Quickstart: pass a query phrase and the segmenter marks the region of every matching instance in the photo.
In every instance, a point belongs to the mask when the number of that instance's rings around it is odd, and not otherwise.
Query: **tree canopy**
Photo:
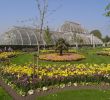
[[[48,26],[47,25],[47,29],[45,31],[44,38],[46,42],[48,45],[51,44],[52,44],[51,34]]]
[[[110,3],[106,6],[105,11],[106,11],[105,16],[110,17]],[[103,39],[103,42],[108,43],[106,42],[110,42],[110,38],[107,34]]]
[[[106,42],[110,42],[110,38],[107,34],[103,39],[103,42],[108,43]]]
[[[100,39],[102,39],[102,33],[98,30],[94,30],[89,33],[92,34]]]
[[[106,6],[105,11],[106,11],[105,16],[110,17],[110,3]]]
[[[69,44],[64,40],[66,39],[61,38],[60,37],[56,43],[56,50],[59,51],[60,56],[63,55],[63,51],[66,50],[68,51],[69,47]]]

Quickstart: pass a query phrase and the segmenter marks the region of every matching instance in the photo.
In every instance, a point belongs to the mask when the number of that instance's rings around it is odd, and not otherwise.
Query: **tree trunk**
[[[64,55],[63,54],[63,50],[60,50],[60,56]]]

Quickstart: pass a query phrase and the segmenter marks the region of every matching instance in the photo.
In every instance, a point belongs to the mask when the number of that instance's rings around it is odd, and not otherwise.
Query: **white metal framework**
[[[54,45],[59,38],[63,38],[66,39],[67,43],[68,41],[70,45],[75,45],[76,43],[81,45],[85,45],[88,44],[86,45],[97,44],[95,45],[99,44],[103,44],[103,42],[98,38],[90,34],[89,33],[88,31],[83,28],[82,27],[80,24],[74,22],[70,22],[66,21],[63,25],[60,26],[62,27],[59,27],[58,31],[52,31],[50,32],[52,41],[51,41],[52,43],[50,44]],[[42,45],[50,45],[48,44],[47,44],[44,38],[45,31],[43,29],[42,36],[41,38],[40,35],[40,31],[37,29],[26,27],[16,27],[12,28],[12,29],[1,36],[0,37],[0,45],[39,45],[37,44]]]

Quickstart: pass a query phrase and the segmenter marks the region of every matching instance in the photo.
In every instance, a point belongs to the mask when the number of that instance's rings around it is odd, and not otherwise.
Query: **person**
[[[6,46],[5,48],[4,46],[4,52],[8,51],[7,50]]]
[[[8,49],[8,52],[12,52],[13,50],[10,46]]]
[[[0,54],[2,51],[2,49],[0,49]]]

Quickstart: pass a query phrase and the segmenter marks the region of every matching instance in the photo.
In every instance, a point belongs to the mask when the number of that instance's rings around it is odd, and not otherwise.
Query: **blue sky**
[[[50,27],[55,28],[59,27],[64,21],[68,20],[80,23],[81,24],[90,31],[94,29],[99,29],[102,33],[104,35],[110,35],[110,18],[108,18],[103,15],[105,11],[105,7],[108,3],[108,1],[106,0],[49,0],[49,6],[47,15],[46,19],[46,23],[47,25],[47,21]],[[13,26],[18,26],[29,25],[27,26],[33,25],[33,21],[35,23],[36,21],[36,23],[38,22],[34,19],[38,18],[38,14],[36,2],[35,0],[0,0],[0,33],[2,33],[5,31],[6,31]],[[54,10],[55,12],[51,11]],[[52,12],[54,13],[51,13]]]

